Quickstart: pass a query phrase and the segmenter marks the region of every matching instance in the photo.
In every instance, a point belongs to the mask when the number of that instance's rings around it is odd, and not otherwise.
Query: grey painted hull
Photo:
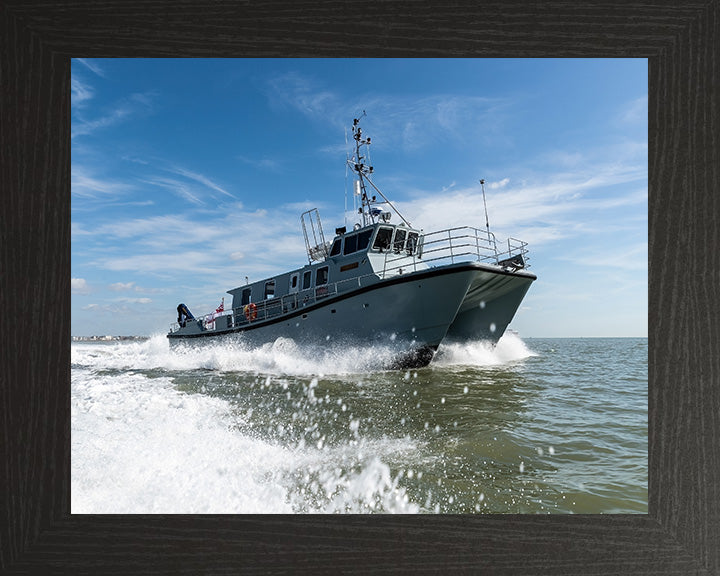
[[[330,344],[365,345],[379,344],[398,351],[390,367],[426,366],[450,327],[475,275],[474,267],[467,265],[451,265],[440,269],[396,276],[353,291],[328,297],[307,307],[302,307],[277,317],[233,328],[226,327],[213,330],[201,330],[193,323],[192,329],[180,330],[168,336],[172,344],[185,343],[193,344],[212,338],[231,338],[253,346],[275,341],[279,337],[290,338],[300,344],[319,345]],[[227,323],[227,317],[217,318],[216,324]]]
[[[530,286],[536,278],[533,274],[523,271],[508,273],[499,273],[494,270],[478,269],[454,320],[448,330],[446,340],[450,342],[462,342],[472,340],[482,340],[497,342],[513,318]]]
[[[397,276],[320,300],[307,307],[303,306],[272,318],[234,326],[232,316],[217,318],[215,329],[209,330],[194,322],[186,328],[168,335],[171,344],[192,344],[224,338],[255,346],[274,341],[279,338],[291,338],[301,345],[380,345],[391,348],[395,353],[387,368],[421,367],[429,364],[438,345],[449,336],[452,340],[484,338],[497,341],[517,309],[534,276],[525,272],[521,275],[493,272],[475,262],[449,265]],[[490,329],[491,322],[496,326],[494,331]]]

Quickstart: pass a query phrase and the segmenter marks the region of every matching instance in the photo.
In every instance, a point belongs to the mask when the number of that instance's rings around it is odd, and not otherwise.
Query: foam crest
[[[433,363],[439,366],[467,365],[474,366],[498,366],[536,356],[516,333],[506,332],[500,339],[495,346],[486,341],[477,341],[462,343],[442,344],[438,350]]]
[[[329,343],[325,346],[300,346],[291,339],[278,338],[275,342],[253,347],[236,340],[221,340],[199,344],[184,344],[176,348],[170,348],[165,335],[156,335],[145,341],[128,343],[96,344],[72,344],[71,359],[74,365],[105,369],[149,369],[182,370],[206,369],[227,372],[257,372],[275,374],[302,375],[363,373],[389,364],[395,353],[391,346],[349,346],[344,343]]]

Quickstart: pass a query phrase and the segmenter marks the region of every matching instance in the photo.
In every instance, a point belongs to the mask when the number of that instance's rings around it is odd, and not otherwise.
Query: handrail
[[[456,227],[424,234],[422,238],[422,244],[418,249],[418,253],[412,260],[413,265],[417,265],[417,259],[428,265],[439,265],[467,261],[476,261],[497,266],[513,256],[522,256],[526,267],[530,267],[527,263],[528,243],[510,237],[507,242],[507,250],[499,251],[495,236],[490,232],[471,227]],[[383,278],[390,273],[409,268],[408,256],[401,254],[395,257],[387,253],[381,274]]]

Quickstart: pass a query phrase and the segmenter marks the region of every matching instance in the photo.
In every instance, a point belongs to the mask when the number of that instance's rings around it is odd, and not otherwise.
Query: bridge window
[[[398,254],[403,250],[405,242],[406,235],[406,231],[401,229],[397,229],[395,234],[395,238],[393,247],[393,251]]]
[[[304,272],[303,277],[303,283],[302,287],[304,291],[310,288],[311,284],[311,276],[312,272],[308,270],[308,271]]]
[[[369,244],[370,239],[372,235],[373,230],[369,229],[359,233],[358,236],[358,241],[357,250],[366,250]]]
[[[379,228],[373,245],[373,249],[386,250],[390,248],[392,235],[392,228],[381,227]]]
[[[353,253],[357,251],[357,235],[353,234],[345,237],[343,254],[346,255]]]
[[[339,254],[341,249],[341,239],[337,237],[334,242],[331,249],[330,254],[331,257]]]

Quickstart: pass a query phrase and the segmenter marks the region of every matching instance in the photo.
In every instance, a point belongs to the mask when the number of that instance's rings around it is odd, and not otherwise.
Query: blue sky
[[[327,233],[344,224],[345,192],[353,186],[345,170],[346,132],[364,109],[363,132],[372,138],[373,180],[413,225],[428,231],[459,225],[485,227],[479,178],[485,178],[490,227],[500,240],[510,236],[529,242],[531,270],[538,276],[511,325],[524,337],[647,336],[647,228],[648,224],[647,61],[643,59],[431,59],[278,59],[73,59],[72,70],[72,335],[149,335],[167,332],[182,301],[197,315],[213,311],[227,290],[307,263],[299,216],[307,208],[318,207]]]

